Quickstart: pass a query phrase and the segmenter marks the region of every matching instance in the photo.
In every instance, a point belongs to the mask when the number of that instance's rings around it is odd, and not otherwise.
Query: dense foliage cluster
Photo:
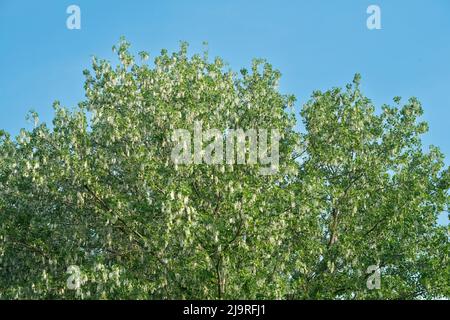
[[[52,127],[39,122],[36,114],[32,114],[35,123],[33,130],[24,130],[15,138],[0,130],[0,298],[163,299],[298,299],[441,298],[450,296],[449,227],[437,224],[437,216],[449,208],[450,170],[444,166],[444,156],[435,146],[424,152],[421,137],[428,125],[418,120],[423,110],[415,98],[402,105],[399,97],[394,104],[376,111],[370,100],[360,92],[358,75],[347,88],[314,93],[300,113],[305,130],[297,130],[293,96],[279,94],[278,85],[280,73],[263,60],[254,60],[251,70],[230,71],[218,57],[212,63],[206,54],[188,56],[185,43],[173,55],[163,50],[151,66],[145,62],[149,54],[141,52],[141,64],[130,54],[128,42],[122,41],[115,49],[121,62],[115,67],[109,61],[94,59],[91,71],[86,71],[86,100],[73,110],[54,104],[55,114]],[[169,159],[173,147],[172,132],[177,129],[193,130],[195,121],[201,121],[206,128],[275,128],[281,132],[279,170],[274,175],[259,175],[259,165],[176,165]],[[381,274],[381,289],[370,290],[367,286],[367,267],[377,265]],[[69,286],[74,266],[79,269],[79,285],[74,289]]]

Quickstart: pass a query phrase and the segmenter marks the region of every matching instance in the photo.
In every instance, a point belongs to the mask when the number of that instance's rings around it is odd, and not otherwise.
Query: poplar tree
[[[94,57],[91,71],[84,70],[86,99],[72,110],[55,101],[53,125],[40,124],[37,114],[30,113],[35,126],[14,137],[0,130],[0,299],[408,299],[448,298],[450,294],[449,228],[437,223],[438,215],[449,210],[450,169],[444,165],[444,156],[437,147],[424,148],[420,138],[427,130],[427,124],[419,120],[423,112],[420,102],[413,98],[404,103],[396,97],[393,106],[384,105],[379,111],[361,91],[359,74],[348,86],[314,94],[299,112],[304,130],[298,131],[293,96],[281,94],[278,88],[280,73],[264,60],[254,60],[250,69],[235,73],[219,57],[210,61],[207,52],[190,56],[184,43],[177,52],[170,54],[164,49],[151,65],[146,62],[149,55],[142,51],[136,59],[130,52],[128,43],[124,39],[114,49],[119,59],[118,65]],[[193,132],[195,121],[201,121],[204,128],[233,129],[276,129],[282,134],[279,143],[279,168],[271,175],[260,175],[261,164],[210,165],[192,163],[176,165],[171,160],[173,130],[183,129]],[[380,288],[369,289],[370,268],[380,275]]]

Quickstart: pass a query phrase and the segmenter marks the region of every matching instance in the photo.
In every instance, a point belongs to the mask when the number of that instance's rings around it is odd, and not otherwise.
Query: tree
[[[448,227],[437,225],[437,216],[449,206],[450,169],[444,167],[444,157],[435,146],[423,152],[420,137],[428,127],[417,119],[422,113],[420,103],[414,98],[401,107],[399,98],[395,99],[396,107],[384,106],[380,115],[359,89],[359,76],[346,88],[314,93],[301,112],[306,132],[297,132],[293,96],[279,94],[277,84],[281,74],[264,60],[254,60],[251,70],[242,69],[239,75],[227,69],[220,57],[210,63],[207,54],[188,56],[186,43],[173,55],[163,50],[151,66],[145,63],[148,53],[141,52],[142,63],[136,63],[123,39],[116,48],[120,62],[115,68],[106,60],[93,59],[92,71],[85,71],[86,99],[73,110],[54,104],[55,114],[52,127],[39,123],[36,113],[31,113],[36,125],[32,130],[24,130],[14,139],[6,132],[0,133],[0,298],[163,299],[185,298],[214,299],[418,298],[449,297],[449,248]],[[177,128],[193,132],[195,123],[200,121],[205,128],[233,129],[250,128],[277,129],[280,133],[278,170],[270,175],[260,175],[261,164],[245,165],[174,164],[170,157],[174,146],[172,135]],[[367,268],[372,265],[381,270],[380,290],[369,290]]]

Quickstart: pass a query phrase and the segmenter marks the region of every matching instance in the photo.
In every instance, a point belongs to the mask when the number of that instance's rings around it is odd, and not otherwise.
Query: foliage
[[[278,92],[280,73],[263,60],[254,60],[251,70],[234,73],[218,58],[210,63],[207,54],[188,56],[186,43],[173,55],[163,50],[151,67],[143,61],[149,56],[141,52],[142,63],[138,64],[128,50],[129,44],[123,39],[115,49],[121,62],[115,67],[105,60],[93,59],[92,71],[86,71],[86,100],[73,110],[54,104],[55,114],[52,127],[41,124],[33,112],[34,130],[23,130],[15,139],[0,131],[0,298],[100,299],[305,299],[374,298],[389,299],[438,298],[450,296],[449,242],[448,226],[437,225],[437,216],[449,206],[450,169],[444,167],[444,156],[435,146],[424,152],[420,138],[428,126],[418,120],[422,112],[421,104],[414,98],[403,105],[395,98],[395,107],[384,106],[378,115],[370,101],[360,93],[359,76],[344,90],[338,88],[315,93],[301,111],[305,132],[298,132],[293,107],[295,98]],[[279,172],[264,177],[258,173],[258,165],[174,165],[170,160],[173,130],[183,128],[192,131],[196,120],[209,128],[275,128],[281,131]],[[381,269],[381,289],[368,290],[366,268],[375,264]],[[68,266],[79,266],[81,273],[81,285],[76,291],[67,288]]]

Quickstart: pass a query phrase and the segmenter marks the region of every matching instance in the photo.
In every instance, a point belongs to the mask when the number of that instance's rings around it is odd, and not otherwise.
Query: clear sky
[[[430,123],[430,131],[425,138],[425,143],[439,146],[447,156],[446,164],[450,164],[450,143],[448,126],[450,114],[450,1],[446,0],[294,0],[290,1],[272,0],[203,0],[180,1],[44,0],[40,1],[0,0],[0,127],[14,134],[27,125],[25,117],[28,110],[35,109],[42,120],[50,122],[52,115],[52,102],[59,99],[63,105],[72,106],[84,99],[82,70],[90,66],[90,56],[113,58],[111,48],[123,34],[131,43],[133,52],[145,50],[154,56],[163,48],[176,51],[180,40],[190,42],[190,52],[201,52],[203,40],[208,42],[211,56],[221,56],[235,70],[249,66],[253,57],[265,58],[282,72],[281,88],[282,92],[295,94],[298,100],[298,107],[308,99],[313,90],[342,86],[351,81],[355,72],[361,73],[364,93],[378,105],[391,102],[394,96],[408,97],[416,95],[423,104],[425,112],[424,119]],[[70,30],[66,27],[67,7],[73,3],[81,8],[81,30]],[[366,27],[367,9],[373,3],[381,8],[381,30],[370,30]]]

